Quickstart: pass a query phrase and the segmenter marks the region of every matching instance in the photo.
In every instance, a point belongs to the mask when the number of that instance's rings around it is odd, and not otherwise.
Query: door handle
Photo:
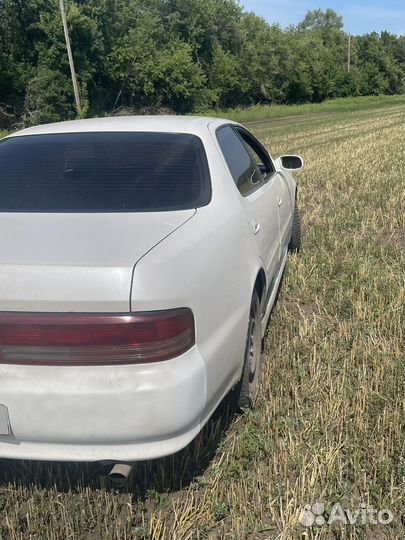
[[[257,219],[253,219],[251,222],[251,224],[253,231],[255,235],[259,233],[260,229],[261,228],[260,223]]]
[[[277,198],[279,208],[282,204],[282,200],[279,196]]]

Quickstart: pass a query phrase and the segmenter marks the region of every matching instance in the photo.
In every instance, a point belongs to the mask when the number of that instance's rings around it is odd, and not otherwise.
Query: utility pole
[[[70,68],[73,87],[78,115],[80,116],[82,111],[81,108],[80,98],[79,91],[77,83],[76,75],[72,53],[71,48],[67,25],[65,12],[64,7],[64,0],[60,0],[60,8],[65,38]]]
[[[350,73],[351,63],[351,36],[349,33],[348,38],[348,47],[347,64],[347,72]]]

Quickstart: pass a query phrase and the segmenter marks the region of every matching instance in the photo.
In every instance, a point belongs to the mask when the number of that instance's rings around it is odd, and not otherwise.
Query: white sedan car
[[[254,400],[260,368],[262,340],[290,248],[296,251],[300,245],[300,224],[296,185],[290,171],[304,166],[299,156],[285,156],[273,161],[262,144],[241,125],[225,120],[191,117],[116,117],[57,123],[22,130],[0,141],[0,457],[42,460],[91,461],[134,461],[160,457],[181,450],[197,435],[223,398],[232,390],[237,408],[247,406]]]

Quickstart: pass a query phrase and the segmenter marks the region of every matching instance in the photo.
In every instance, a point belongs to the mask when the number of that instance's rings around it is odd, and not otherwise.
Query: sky
[[[252,11],[261,16],[271,23],[278,23],[283,27],[300,22],[304,18],[307,11],[320,8],[324,10],[331,8],[344,17],[344,28],[346,32],[356,35],[375,31],[379,32],[387,30],[395,34],[405,35],[405,0],[399,0],[240,0],[246,11]]]

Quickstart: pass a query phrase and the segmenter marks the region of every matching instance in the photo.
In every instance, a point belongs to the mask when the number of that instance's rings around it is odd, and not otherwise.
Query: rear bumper
[[[190,351],[172,360],[151,364],[120,366],[84,366],[80,367],[62,366],[58,367],[36,366],[0,365],[0,403],[7,407],[11,431],[11,435],[0,436],[0,458],[73,461],[90,461],[105,460],[132,461],[156,458],[176,452],[188,444],[200,430],[201,416],[206,405],[207,387],[205,366],[197,347],[193,347]]]

